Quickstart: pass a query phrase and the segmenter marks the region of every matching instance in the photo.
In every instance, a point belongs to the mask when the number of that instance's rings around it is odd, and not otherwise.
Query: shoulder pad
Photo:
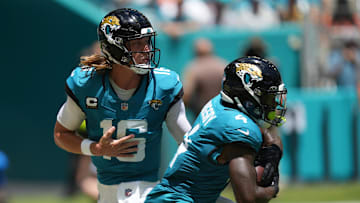
[[[176,72],[166,68],[161,67],[153,70],[157,86],[158,84],[160,88],[164,90],[168,90],[173,88],[179,86],[182,88],[182,83],[181,83],[179,75]]]
[[[225,132],[224,138],[226,143],[237,142],[241,142],[249,144],[253,148],[257,151],[260,149],[262,142],[262,137],[260,129],[253,120],[246,116],[245,114],[238,112],[237,114],[233,114],[227,119],[227,126]]]
[[[67,85],[70,89],[77,88],[85,87],[90,85],[99,83],[99,80],[101,80],[101,78],[94,68],[89,68],[85,69],[80,67],[76,67],[78,68],[75,68],[67,79],[66,81]]]
[[[98,74],[95,70],[94,68],[85,69],[80,67],[76,67],[72,72],[71,75],[67,78],[66,83],[66,88],[67,94],[73,98],[76,101],[82,97],[85,92],[89,93],[93,91],[97,91],[102,85],[102,74]]]

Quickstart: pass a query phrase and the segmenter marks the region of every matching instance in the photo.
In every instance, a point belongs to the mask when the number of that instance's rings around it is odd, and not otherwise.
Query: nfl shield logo
[[[127,111],[128,109],[128,103],[121,103],[121,110],[123,111]]]
[[[125,189],[125,195],[126,197],[130,197],[132,194],[132,190],[130,188],[126,188],[128,189]]]

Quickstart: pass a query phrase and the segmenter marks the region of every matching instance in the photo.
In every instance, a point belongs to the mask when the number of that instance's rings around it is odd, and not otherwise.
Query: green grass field
[[[354,183],[330,184],[307,184],[285,185],[281,187],[279,192],[278,197],[271,201],[273,203],[299,203],[322,202],[342,202],[351,201],[351,203],[358,202],[360,203],[360,182],[352,182]],[[225,196],[233,200],[234,200],[231,188],[227,187],[223,194]]]
[[[273,203],[308,203],[312,202],[323,203],[331,202],[344,203],[353,203],[360,202],[360,182],[352,182],[354,183],[332,184],[300,184],[283,186],[277,198],[271,201]],[[77,194],[71,197],[64,197],[53,195],[49,195],[45,194],[41,195],[29,195],[17,196],[14,194],[10,198],[8,203],[95,203],[91,199],[81,194]],[[232,192],[229,186],[223,193],[222,195],[234,200]]]

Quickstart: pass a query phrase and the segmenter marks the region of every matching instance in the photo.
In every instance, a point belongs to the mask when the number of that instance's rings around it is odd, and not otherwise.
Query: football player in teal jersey
[[[98,27],[98,36],[102,54],[81,57],[81,66],[74,69],[66,81],[66,87],[67,99],[58,113],[54,131],[54,140],[59,147],[69,152],[78,154],[89,155],[97,169],[99,196],[99,203],[128,202],[135,203],[144,201],[146,195],[158,181],[158,176],[160,161],[160,146],[163,122],[166,121],[167,127],[178,143],[183,140],[183,136],[191,127],[186,118],[184,104],[182,100],[182,84],[177,73],[165,68],[157,68],[159,61],[159,50],[155,45],[155,31],[147,18],[137,10],[124,8],[112,11],[103,18]],[[83,139],[75,134],[84,119],[86,123],[88,139]]]
[[[226,185],[231,182],[236,201],[240,203],[249,202],[266,202],[275,197],[278,191],[278,175],[271,175],[272,179],[268,185],[260,186],[262,182],[257,182],[254,164],[257,155],[263,144],[263,139],[269,139],[263,137],[260,129],[266,129],[272,126],[280,126],[285,120],[284,116],[286,109],[286,97],[287,91],[276,66],[267,60],[256,57],[245,57],[234,60],[225,69],[225,75],[221,93],[206,104],[197,118],[191,130],[185,134],[183,142],[179,147],[162,180],[147,196],[146,203],[176,202],[215,202]],[[280,146],[272,144],[262,151],[266,158],[260,158],[260,162],[268,158],[279,161],[280,157],[271,156],[281,154]],[[264,137],[268,136],[266,132]]]

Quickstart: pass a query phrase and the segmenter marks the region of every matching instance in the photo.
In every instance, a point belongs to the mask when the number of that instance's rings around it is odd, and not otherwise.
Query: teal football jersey
[[[143,76],[141,83],[136,91],[128,101],[123,101],[117,96],[110,83],[109,78],[109,71],[98,73],[93,69],[83,69],[78,67],[71,73],[66,82],[66,90],[68,95],[74,99],[86,115],[86,123],[89,139],[95,141],[99,141],[102,136],[112,125],[117,128],[112,138],[117,139],[130,134],[135,134],[134,140],[139,140],[138,151],[132,158],[92,156],[92,160],[97,169],[97,174],[99,182],[107,185],[117,184],[124,182],[141,180],[148,181],[154,181],[158,180],[158,172],[160,161],[160,148],[162,132],[162,124],[171,105],[177,102],[182,96],[182,85],[177,74],[174,72],[164,68],[160,68],[154,69],[154,78],[150,75]]]
[[[147,202],[215,202],[218,197],[229,181],[228,164],[219,164],[216,159],[222,152],[224,144],[239,142],[245,143],[257,152],[260,148],[262,143],[262,136],[259,128],[250,118],[243,113],[235,109],[226,107],[221,104],[221,96],[218,95],[207,103],[203,108],[190,131],[185,134],[183,143],[179,146],[178,150],[166,171],[161,183],[156,186],[147,197]]]

